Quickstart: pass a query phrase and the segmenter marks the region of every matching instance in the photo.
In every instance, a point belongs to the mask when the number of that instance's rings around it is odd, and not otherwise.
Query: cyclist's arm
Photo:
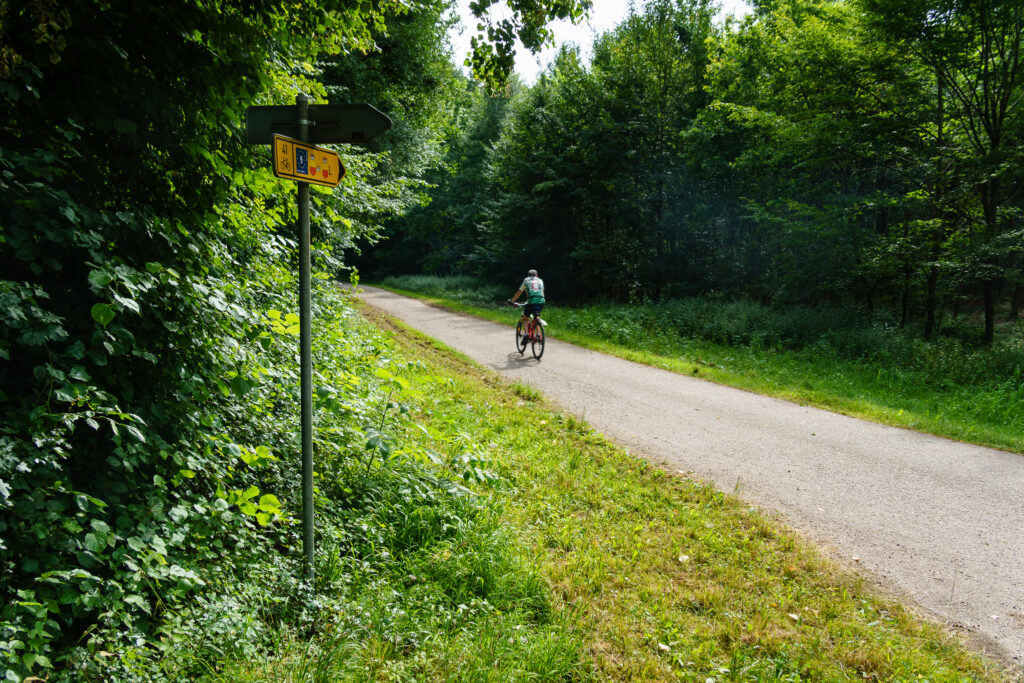
[[[517,301],[520,296],[524,291],[524,287],[520,287],[514,295],[514,296],[508,301],[513,302]]]

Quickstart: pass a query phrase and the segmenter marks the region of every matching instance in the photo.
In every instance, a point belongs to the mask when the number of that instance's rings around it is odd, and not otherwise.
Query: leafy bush
[[[689,338],[726,345],[803,352],[892,367],[921,374],[919,379],[938,387],[965,383],[975,386],[998,384],[1019,374],[1024,366],[1024,345],[1020,328],[1009,328],[992,349],[979,348],[949,336],[926,341],[913,330],[900,328],[885,320],[873,320],[851,310],[801,307],[774,308],[747,301],[722,301],[706,298],[693,298],[652,304],[595,306],[560,313],[558,325],[637,348],[649,348],[660,343],[672,344]]]
[[[468,488],[494,482],[485,453],[466,443],[438,455],[408,441],[409,415],[419,396],[382,338],[361,326],[329,276],[343,267],[334,256],[360,235],[374,236],[380,216],[408,205],[414,185],[393,163],[382,173],[383,154],[346,154],[347,183],[334,194],[314,193],[314,404],[318,561],[315,587],[299,579],[298,378],[293,185],[274,179],[261,149],[244,144],[241,119],[246,103],[290,101],[299,89],[326,100],[326,88],[307,79],[308,63],[333,51],[369,47],[380,20],[408,9],[392,0],[349,8],[317,5],[297,14],[286,3],[143,3],[78,0],[57,4],[32,0],[5,14],[0,33],[0,262],[0,404],[0,667],[6,680],[88,681],[197,680],[232,662],[252,662],[287,637],[327,636],[326,629],[414,644],[426,641],[438,625],[460,626],[504,608],[538,624],[548,614],[543,586],[519,561],[488,506]],[[409,582],[410,566],[425,580]]]
[[[280,596],[294,595],[302,586],[282,581],[280,593],[236,590],[267,557],[294,556],[297,480],[288,460],[296,445],[294,346],[295,306],[292,188],[274,179],[259,150],[243,143],[240,122],[245,103],[317,86],[291,74],[268,74],[267,50],[284,60],[313,58],[320,50],[367,44],[367,32],[393,4],[386,2],[351,13],[321,9],[296,16],[282,3],[155,4],[80,0],[64,3],[29,2],[5,16],[0,36],[0,211],[5,218],[0,229],[0,398],[4,416],[0,432],[0,661],[9,681],[32,675],[52,680],[137,680],[158,660],[175,654],[183,636],[198,649],[226,647],[218,633],[240,633],[229,647],[248,647],[250,631],[262,616],[280,613]],[[338,358],[341,351],[319,348],[318,367],[333,375],[317,405],[320,414],[344,409],[335,394],[355,396],[351,379],[382,362],[370,353],[365,363]],[[335,270],[331,248],[351,238],[335,203],[318,196],[318,270]],[[387,210],[400,205],[397,181],[370,188],[376,157],[365,155],[354,165],[364,221],[383,208],[379,193],[389,194]],[[340,329],[330,282],[318,295],[326,305],[315,312],[326,328]],[[343,431],[361,432],[363,411],[353,408]],[[289,561],[265,567],[280,576],[296,574]],[[330,43],[304,41],[313,22]]]

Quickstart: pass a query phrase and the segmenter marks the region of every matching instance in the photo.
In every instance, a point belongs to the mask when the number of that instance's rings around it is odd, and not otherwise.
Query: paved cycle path
[[[768,510],[781,512],[788,522],[847,563],[866,570],[884,586],[894,589],[940,620],[962,628],[978,637],[985,648],[1024,667],[1024,456],[955,442],[916,432],[876,424],[655,369],[557,341],[558,328],[552,323],[545,353],[540,362],[515,352],[513,328],[442,310],[377,288],[363,287],[361,299],[507,377],[531,385],[569,413],[582,417],[595,429],[665,468],[691,472]],[[518,313],[509,310],[510,324]]]

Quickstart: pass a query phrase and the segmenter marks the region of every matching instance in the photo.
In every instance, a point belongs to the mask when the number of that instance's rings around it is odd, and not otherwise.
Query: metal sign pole
[[[309,182],[335,187],[346,173],[337,154],[329,150],[312,146],[304,143],[349,144],[366,144],[392,127],[392,120],[369,104],[333,104],[311,105],[308,96],[301,93],[296,96],[296,105],[264,106],[247,107],[245,116],[246,139],[250,144],[270,144],[275,176],[298,181],[298,206],[300,273],[300,339],[303,545],[305,579],[312,582],[314,577],[313,427],[312,422],[311,286],[310,204]]]
[[[303,542],[305,578],[312,583],[314,577],[314,543],[312,394],[311,315],[310,195],[308,182],[298,182],[298,216],[300,235],[300,341],[302,472]],[[308,142],[308,119],[309,97],[300,93],[296,98],[299,140]]]

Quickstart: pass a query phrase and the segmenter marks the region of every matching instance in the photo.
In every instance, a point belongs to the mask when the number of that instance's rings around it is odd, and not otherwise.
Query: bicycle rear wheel
[[[516,335],[516,349],[521,355],[525,352],[527,344],[525,325],[521,319],[517,324],[515,333]]]
[[[531,344],[532,353],[534,357],[539,360],[543,356],[545,345],[545,336],[543,327],[538,321],[534,328],[534,332]]]

